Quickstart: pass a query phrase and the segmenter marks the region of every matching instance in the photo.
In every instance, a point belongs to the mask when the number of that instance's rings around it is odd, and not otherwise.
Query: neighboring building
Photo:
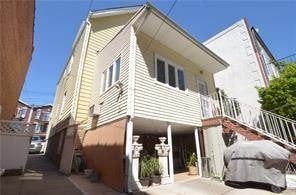
[[[1,53],[0,62],[0,112],[0,119],[11,120],[13,117],[15,110],[26,75],[32,57],[33,47],[34,20],[35,14],[35,1],[33,0],[23,1],[14,0],[10,1],[0,1],[0,27],[1,25],[0,36],[1,41],[0,49]]]
[[[58,83],[53,108],[53,115],[50,124],[51,130],[48,136],[47,154],[59,167],[61,171],[68,170],[73,158],[72,138],[76,128],[80,139],[77,145],[82,145],[83,153],[89,167],[100,173],[102,181],[119,191],[130,191],[138,186],[137,175],[137,167],[133,167],[133,159],[137,157],[132,140],[134,135],[138,135],[145,151],[151,155],[156,153],[155,147],[159,142],[158,137],[167,137],[165,154],[168,161],[163,161],[164,177],[162,183],[170,183],[174,181],[174,170],[183,170],[186,166],[186,156],[195,151],[200,159],[199,130],[202,125],[202,113],[200,103],[200,94],[207,94],[216,92],[214,83],[213,74],[226,69],[228,64],[149,3],[142,6],[108,9],[91,12],[80,29],[74,43],[72,53]]]
[[[260,104],[258,103],[259,97],[256,87],[266,87],[269,85],[269,81],[275,77],[278,77],[278,71],[276,67],[273,63],[275,60],[273,56],[259,35],[255,28],[249,26],[246,19],[242,19],[211,38],[204,43],[206,46],[217,54],[230,64],[229,68],[214,75],[215,83],[216,87],[223,90],[230,97],[236,98],[240,101],[249,105],[260,107]]]
[[[45,139],[46,133],[48,128],[48,124],[50,120],[51,115],[52,105],[37,105],[39,106],[34,105],[30,105],[24,102],[19,100],[18,103],[15,115],[15,119],[28,123],[32,125],[35,131],[35,135],[39,135],[42,139]]]

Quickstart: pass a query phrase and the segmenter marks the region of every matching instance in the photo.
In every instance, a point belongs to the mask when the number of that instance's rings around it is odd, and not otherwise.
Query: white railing
[[[259,132],[267,136],[291,147],[296,149],[296,122],[290,119],[259,108],[242,103],[236,100],[217,93],[207,96],[200,95],[201,104],[203,119],[211,118],[219,116],[227,117],[242,124]]]
[[[1,120],[0,120],[0,133],[3,134],[23,135],[33,135],[34,131],[33,125],[20,121]]]

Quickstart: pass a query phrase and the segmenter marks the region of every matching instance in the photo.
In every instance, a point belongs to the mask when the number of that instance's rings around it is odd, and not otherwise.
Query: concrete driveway
[[[193,179],[187,181],[179,182],[172,184],[154,187],[148,189],[134,194],[139,195],[223,195],[272,195],[276,194],[266,190],[250,188],[241,189],[229,187],[230,186],[226,186],[221,182],[217,181],[203,178],[199,178]],[[285,190],[280,194],[289,195],[296,195],[296,190],[290,190]]]
[[[82,195],[81,191],[76,188],[68,179],[67,177],[62,175],[58,172],[53,164],[43,155],[29,155],[25,174],[21,176],[6,176],[0,178],[0,194],[7,195],[69,195]]]

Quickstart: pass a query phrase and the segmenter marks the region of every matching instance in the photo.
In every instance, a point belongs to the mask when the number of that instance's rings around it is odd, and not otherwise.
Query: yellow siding
[[[97,125],[102,124],[110,120],[114,120],[123,116],[127,115],[127,107],[128,85],[128,74],[129,62],[130,32],[130,28],[126,28],[114,39],[98,54],[95,72],[97,73],[94,79],[94,83],[92,96],[91,105],[95,104],[97,105],[101,104],[101,114]],[[101,85],[101,74],[120,56],[121,58],[120,75],[119,80],[123,85],[123,91],[120,96],[120,90],[114,86],[110,88],[106,91],[100,95]]]
[[[77,80],[77,74],[81,57],[82,48],[85,37],[85,30],[84,30],[81,35],[74,49],[72,54],[73,56],[73,62],[71,67],[71,71],[68,73],[70,63],[68,61],[67,67],[66,67],[62,76],[57,86],[55,101],[53,105],[53,112],[51,122],[52,126],[54,126],[60,121],[71,115],[71,109],[73,105],[74,95],[76,82]],[[61,111],[61,106],[63,97],[65,92],[67,92],[65,103],[62,116],[59,119],[59,114]]]
[[[134,14],[124,14],[126,15],[121,15],[103,18],[94,19],[90,21],[92,26],[90,34],[89,43],[87,49],[84,67],[83,66],[82,78],[80,87],[80,91],[78,101],[76,121],[83,121],[88,118],[89,102],[91,97],[92,85],[94,81],[94,69],[96,60],[97,52],[103,49],[122,28],[132,16]],[[99,74],[95,73],[96,77]]]
[[[201,124],[201,113],[199,103],[199,99],[197,79],[201,79],[207,81],[210,92],[214,92],[214,85],[213,76],[205,71],[201,75],[199,65],[194,64],[189,60],[158,42],[153,41],[148,50],[146,49],[152,38],[144,34],[140,33],[137,37],[136,66],[135,100],[135,116],[150,118],[170,122],[200,126]],[[157,54],[167,59],[184,68],[186,81],[188,90],[186,92],[172,88],[156,81],[155,76],[155,70],[154,55]]]

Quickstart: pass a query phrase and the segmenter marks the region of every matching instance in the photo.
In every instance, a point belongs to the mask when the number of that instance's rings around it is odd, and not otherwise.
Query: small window
[[[157,59],[157,80],[163,83],[166,83],[165,68],[165,62],[161,60]]]
[[[111,66],[106,69],[102,74],[102,78],[101,83],[102,81],[101,89],[101,93],[102,93],[108,89],[110,87],[116,82],[119,80],[120,76],[120,70],[121,62],[121,58],[119,57],[118,59],[111,64]]]
[[[184,71],[180,69],[179,68],[177,72],[178,74],[178,83],[179,89],[184,91],[185,89],[185,84]]]
[[[168,67],[168,71],[169,85],[173,87],[176,87],[176,78],[175,71],[175,67],[169,64]]]
[[[104,92],[106,88],[107,72],[107,70],[103,72],[102,79],[102,87],[101,85],[102,91],[100,92]]]
[[[108,87],[110,87],[112,85],[113,71],[113,65],[109,67],[108,74]]]
[[[39,119],[41,114],[41,109],[37,109],[35,117],[35,119]]]
[[[118,58],[115,63],[115,78],[114,82],[115,82],[119,80],[120,70],[120,65],[121,61],[120,63],[121,58]]]

